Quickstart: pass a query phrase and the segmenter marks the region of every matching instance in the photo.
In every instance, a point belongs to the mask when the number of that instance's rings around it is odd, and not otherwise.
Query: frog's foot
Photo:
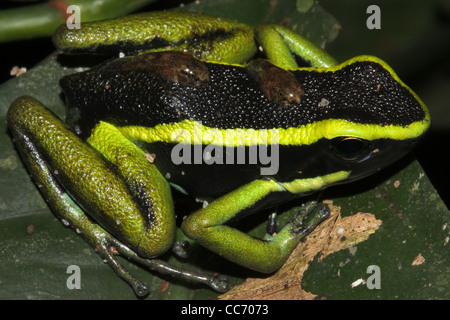
[[[149,269],[158,273],[186,280],[190,282],[202,283],[210,287],[214,290],[222,293],[229,290],[229,286],[227,277],[218,275],[214,275],[210,276],[185,270],[171,265],[159,259],[146,259],[139,256],[127,246],[115,238],[107,234],[106,234],[108,245],[96,246],[96,250],[102,258],[106,260],[113,270],[132,287],[136,295],[140,296],[144,296],[148,294],[149,290],[148,286],[144,283],[138,280],[128,272],[124,266],[117,260],[116,255],[118,254],[148,268]]]
[[[136,295],[141,297],[147,295],[150,289],[147,284],[135,278],[118,260],[116,256],[119,255],[135,260],[133,257],[138,255],[134,252],[100,226],[87,217],[74,203],[71,212],[78,212],[80,219],[71,219],[74,217],[57,215],[57,216],[65,226],[75,230],[79,236],[83,238],[116,273],[120,277],[128,283],[132,288]],[[67,197],[64,198],[68,201]]]
[[[132,274],[128,272],[128,270],[119,263],[115,256],[116,247],[103,245],[101,246],[97,246],[96,249],[97,252],[103,260],[107,262],[116,273],[120,277],[126,281],[132,288],[136,295],[140,297],[146,296],[149,293],[150,289],[146,283],[142,282],[135,278]]]
[[[298,214],[291,219],[287,226],[296,237],[300,240],[302,240],[322,222],[330,217],[331,212],[329,207],[325,204],[320,205],[317,209],[317,201],[312,201],[307,203],[303,204]]]
[[[283,227],[277,232],[273,230],[272,226],[277,225],[275,214],[271,214],[269,217],[267,232],[264,238],[267,241],[271,241],[280,242],[285,244],[290,243],[294,244],[288,246],[293,249],[299,241],[304,241],[306,236],[312,231],[323,221],[330,217],[330,209],[325,203],[318,208],[317,201],[310,201],[302,205],[298,213]],[[288,249],[284,251],[289,253],[291,249]],[[268,229],[272,229],[270,233]]]

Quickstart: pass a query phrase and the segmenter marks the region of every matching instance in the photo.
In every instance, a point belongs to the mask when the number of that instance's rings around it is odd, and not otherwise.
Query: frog
[[[31,176],[51,209],[64,225],[73,228],[140,297],[149,293],[148,285],[136,278],[121,264],[118,257],[125,257],[153,271],[206,285],[219,292],[226,292],[229,288],[226,276],[197,273],[170,265],[158,257],[171,250],[183,257],[187,256],[186,242],[176,241],[175,232],[180,227],[185,235],[220,256],[246,268],[265,274],[273,273],[282,266],[299,243],[330,215],[330,209],[316,200],[305,201],[294,216],[283,227],[278,225],[277,208],[287,202],[320,193],[324,189],[362,179],[379,171],[407,154],[428,131],[431,123],[429,111],[417,94],[403,82],[389,65],[378,57],[363,55],[339,63],[323,49],[285,26],[266,23],[253,28],[235,20],[195,12],[163,11],[136,14],[102,21],[84,22],[80,29],[68,29],[66,25],[60,26],[53,35],[53,42],[60,53],[66,55],[86,54],[109,55],[100,65],[62,77],[59,84],[66,99],[67,115],[64,122],[39,101],[30,96],[17,97],[7,112],[7,122],[17,148]],[[274,211],[267,218],[267,234],[260,238],[251,236],[229,223],[242,217],[268,210]],[[179,226],[175,216],[174,192],[182,193],[203,201],[202,207],[184,217]]]

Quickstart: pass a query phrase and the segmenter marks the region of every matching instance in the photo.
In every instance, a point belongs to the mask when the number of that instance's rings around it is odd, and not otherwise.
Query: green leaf
[[[319,296],[334,299],[450,299],[450,268],[449,239],[450,213],[418,163],[411,157],[407,157],[378,177],[388,177],[380,184],[371,184],[371,179],[366,179],[345,187],[351,195],[356,190],[363,190],[370,186],[370,190],[363,193],[334,199],[334,204],[341,206],[341,215],[350,216],[360,211],[373,214],[382,221],[381,227],[365,241],[349,249],[334,253],[321,261],[314,261],[306,272],[302,282],[303,288]],[[353,288],[351,284],[360,278],[366,280],[373,274],[366,271],[371,264],[380,267],[380,289],[370,289],[365,283]],[[422,262],[418,261],[421,257],[426,259]]]
[[[311,9],[311,8],[314,4],[314,0],[297,0],[296,6],[298,11],[302,13],[304,13]]]
[[[323,46],[327,43],[332,42],[336,37],[340,28],[339,24],[335,18],[329,13],[324,10],[317,2],[307,11],[298,10],[296,0],[282,1],[265,0],[251,1],[229,0],[221,0],[219,1],[200,1],[196,4],[190,6],[186,6],[182,9],[193,11],[200,11],[221,16],[235,19],[255,27],[259,24],[265,22],[270,22],[284,25],[303,35],[313,42],[317,45]]]

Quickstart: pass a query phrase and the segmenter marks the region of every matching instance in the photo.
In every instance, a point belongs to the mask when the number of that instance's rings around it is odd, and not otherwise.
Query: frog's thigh
[[[59,217],[66,220],[72,225],[79,227],[85,238],[90,234],[91,238],[87,239],[91,245],[102,244],[105,240],[101,234],[89,229],[93,224],[80,225],[80,219],[87,219],[71,199],[68,194],[98,223],[115,236],[127,244],[143,257],[155,256],[167,250],[172,244],[174,236],[174,219],[171,201],[164,189],[164,184],[154,178],[145,180],[144,178],[134,185],[125,176],[125,179],[104,160],[101,154],[82,141],[45,107],[33,98],[22,97],[15,100],[8,112],[8,122],[25,162],[49,204]],[[155,191],[149,196],[147,190],[160,187],[164,190],[161,195],[164,200],[161,205],[154,203],[150,196],[159,194]],[[137,197],[134,188],[140,186],[140,193]],[[167,210],[162,217],[161,210]]]
[[[154,164],[150,162],[151,157],[124,136],[117,128],[110,124],[104,122],[100,122],[93,131],[87,142],[101,153],[109,162],[114,164],[140,209],[140,215],[136,219],[142,219],[143,224],[139,224],[141,228],[139,247],[141,251],[151,253],[150,255],[158,255],[171,247],[174,241],[176,227],[174,209],[169,183],[161,174]],[[124,220],[131,219],[130,215],[125,212]]]
[[[257,271],[267,273],[277,270],[285,261],[298,243],[300,238],[290,225],[285,227],[269,241],[254,238],[236,229],[223,225],[227,221],[243,210],[250,207],[259,200],[271,193],[284,190],[275,181],[256,180],[212,202],[206,207],[185,218],[182,225],[183,232],[189,237],[198,241],[210,250],[236,263]]]

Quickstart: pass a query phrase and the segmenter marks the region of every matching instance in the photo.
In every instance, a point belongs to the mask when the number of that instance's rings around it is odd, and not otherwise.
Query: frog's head
[[[320,177],[337,172],[348,172],[331,183],[341,183],[362,178],[392,163],[409,152],[430,127],[430,116],[427,108],[417,95],[403,83],[387,64],[375,57],[361,56],[348,61],[331,69],[301,69],[294,73],[302,86],[303,94],[300,107],[309,117],[308,123],[297,126],[295,135],[297,140],[294,144],[299,145],[302,153],[311,155],[308,159],[295,167],[305,176]],[[293,110],[293,121],[295,121],[298,110]],[[292,159],[301,158],[291,154]],[[289,138],[294,139],[292,133]]]

